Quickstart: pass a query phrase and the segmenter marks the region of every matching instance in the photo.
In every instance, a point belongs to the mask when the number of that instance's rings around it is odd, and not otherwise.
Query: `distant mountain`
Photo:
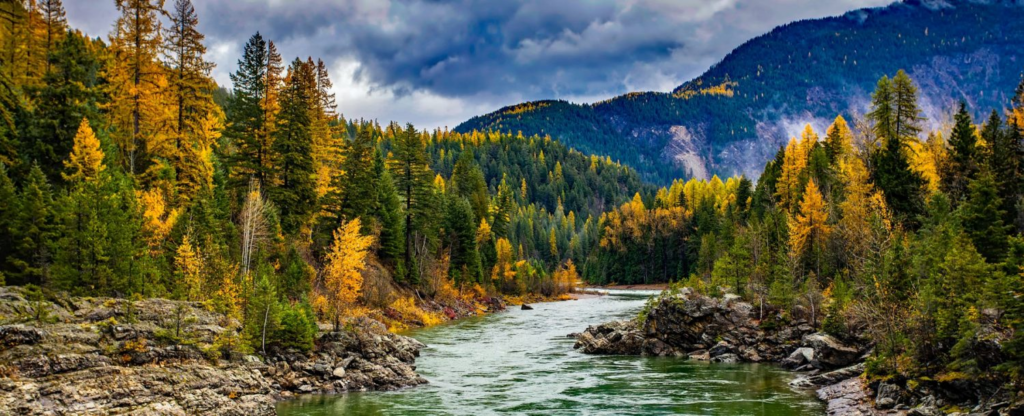
[[[1006,106],[1024,71],[1024,1],[940,0],[908,0],[885,7],[857,10],[835,17],[801,21],[784,25],[741,45],[699,77],[669,92],[630,93],[593,104],[581,105],[560,101],[538,101],[511,106],[468,120],[455,128],[461,132],[493,129],[531,134],[548,134],[581,151],[609,156],[637,169],[648,180],[664,184],[675,177],[759,172],[775,151],[807,122],[822,132],[836,115],[865,114],[876,80],[904,68],[920,87],[922,105],[929,120],[936,126],[950,118],[947,114],[957,100],[965,100],[977,115]]]

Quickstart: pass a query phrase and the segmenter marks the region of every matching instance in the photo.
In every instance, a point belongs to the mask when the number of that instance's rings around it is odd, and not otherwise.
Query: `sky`
[[[200,31],[205,34],[209,60],[217,64],[212,74],[220,85],[230,87],[229,74],[235,71],[245,41],[257,31],[275,43],[287,62],[296,57],[322,59],[328,66],[340,111],[345,117],[414,123],[418,128],[451,128],[468,119],[522,101],[557,98],[585,104],[633,91],[668,91],[702,73],[746,40],[771,31],[773,27],[797,20],[837,15],[856,8],[884,6],[893,0],[378,0],[192,0],[198,13]],[[107,37],[118,15],[113,0],[64,0],[70,25],[92,36]],[[175,0],[166,0],[169,10]]]

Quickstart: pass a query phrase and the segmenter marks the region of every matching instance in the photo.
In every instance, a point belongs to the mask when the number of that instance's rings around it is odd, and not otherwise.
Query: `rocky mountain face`
[[[560,101],[542,101],[512,106],[463,122],[456,131],[495,130],[550,135],[581,151],[609,156],[637,169],[650,181],[664,183],[681,176],[756,174],[786,141],[808,123],[822,133],[836,115],[853,118],[866,113],[876,80],[904,68],[920,87],[921,103],[931,128],[939,128],[947,122],[956,102],[964,99],[977,117],[1007,106],[1024,69],[1024,8],[1019,1],[909,0],[881,8],[856,10],[837,17],[802,21],[781,26],[740,46],[698,78],[685,83],[671,92],[638,92],[583,106]]]
[[[306,393],[334,393],[356,390],[389,390],[426,383],[415,371],[414,361],[423,345],[413,339],[389,333],[380,322],[364,319],[337,333],[324,326],[312,352],[268,348],[265,359],[232,351],[224,345],[238,323],[205,309],[201,304],[155,299],[127,303],[124,299],[70,298],[57,302],[28,300],[20,288],[0,286],[0,321],[20,320],[24,323],[0,326],[0,415],[72,414],[93,415],[129,414],[148,415],[273,415],[276,400]]]

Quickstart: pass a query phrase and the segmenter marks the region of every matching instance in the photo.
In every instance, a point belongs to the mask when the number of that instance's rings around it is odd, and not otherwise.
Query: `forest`
[[[901,70],[892,77],[881,77],[872,96],[871,111],[862,119],[848,121],[840,115],[821,137],[808,124],[800,138],[792,138],[767,165],[755,185],[745,178],[677,181],[648,200],[640,196],[601,217],[601,239],[587,277],[594,281],[628,283],[672,281],[710,295],[733,293],[755,304],[762,326],[778,325],[791,319],[803,319],[840,339],[863,338],[876,347],[866,367],[869,377],[933,377],[942,381],[1024,379],[1024,309],[1020,297],[1024,290],[1024,170],[1024,81],[1016,89],[1004,115],[993,109],[984,120],[974,120],[966,103],[958,105],[949,129],[925,133],[915,83]]]
[[[0,4],[0,279],[51,299],[62,293],[130,299],[159,297],[194,301],[237,321],[237,334],[225,334],[221,348],[254,351],[274,343],[309,351],[320,321],[339,325],[350,317],[371,315],[401,330],[397,315],[411,314],[424,325],[446,319],[426,301],[471,304],[489,296],[559,298],[585,280],[592,284],[673,282],[709,294],[735,293],[756,304],[763,326],[801,316],[836,337],[868,336],[876,347],[867,371],[873,376],[925,375],[954,380],[981,377],[1022,377],[1024,366],[1024,302],[1024,236],[1024,83],[1006,95],[1013,98],[982,120],[973,116],[987,110],[960,103],[949,127],[926,133],[915,83],[903,70],[878,80],[865,117],[837,117],[825,133],[807,127],[776,154],[755,182],[745,177],[677,180],[659,189],[609,155],[584,154],[546,136],[493,131],[424,131],[412,126],[339,115],[327,64],[315,58],[285,60],[273,41],[255,32],[245,44],[229,87],[216,85],[191,0],[117,0],[117,23],[107,38],[90,38],[69,26],[60,0]],[[993,344],[994,333],[1007,335],[1007,343]],[[510,114],[537,108],[508,108]]]
[[[107,296],[136,300],[155,296],[197,302],[237,320],[239,336],[223,339],[224,348],[248,351],[276,343],[311,349],[317,321],[339,323],[350,317],[370,315],[400,330],[408,321],[429,325],[452,317],[425,303],[475,305],[489,296],[557,298],[576,288],[582,264],[600,239],[599,216],[637,193],[652,195],[656,191],[633,171],[605,157],[585,155],[547,137],[420,130],[413,126],[358,119],[339,115],[326,63],[312,58],[285,60],[273,41],[256,32],[247,40],[228,87],[214,83],[198,16],[190,1],[117,0],[118,20],[108,38],[90,38],[69,26],[60,0],[2,3],[0,96],[0,282],[27,287],[40,296]]]

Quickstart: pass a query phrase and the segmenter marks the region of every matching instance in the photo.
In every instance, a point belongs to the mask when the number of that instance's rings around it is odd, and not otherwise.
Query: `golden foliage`
[[[814,181],[810,180],[807,184],[796,220],[791,230],[790,243],[792,251],[798,254],[804,253],[811,246],[821,248],[824,244],[825,240],[831,231],[831,227],[828,223],[828,213],[822,196]]]
[[[492,269],[491,278],[496,282],[508,282],[514,279],[516,274],[513,268],[514,264],[511,243],[505,238],[498,238],[496,245],[497,260]]]
[[[143,208],[143,214],[144,222],[142,227],[149,247],[153,254],[158,254],[163,243],[174,226],[179,215],[179,208],[169,208],[161,190],[154,188],[137,192],[139,201]]]
[[[335,321],[343,315],[352,315],[357,310],[356,303],[360,295],[363,281],[362,272],[365,267],[365,261],[369,248],[373,241],[373,237],[360,235],[361,222],[358,218],[342,224],[334,233],[334,240],[328,253],[320,284],[316,286],[313,298],[314,307],[322,313],[332,317]]]
[[[83,118],[74,139],[73,149],[71,154],[69,160],[64,162],[65,167],[72,173],[68,174],[62,174],[63,178],[68,181],[74,181],[79,180],[94,181],[105,168],[103,162],[104,154],[100,147],[100,143],[86,118]]]
[[[197,247],[193,247],[190,240],[190,236],[186,234],[183,239],[176,252],[175,263],[176,270],[184,285],[188,301],[206,301],[206,292],[203,283],[204,261]]]

